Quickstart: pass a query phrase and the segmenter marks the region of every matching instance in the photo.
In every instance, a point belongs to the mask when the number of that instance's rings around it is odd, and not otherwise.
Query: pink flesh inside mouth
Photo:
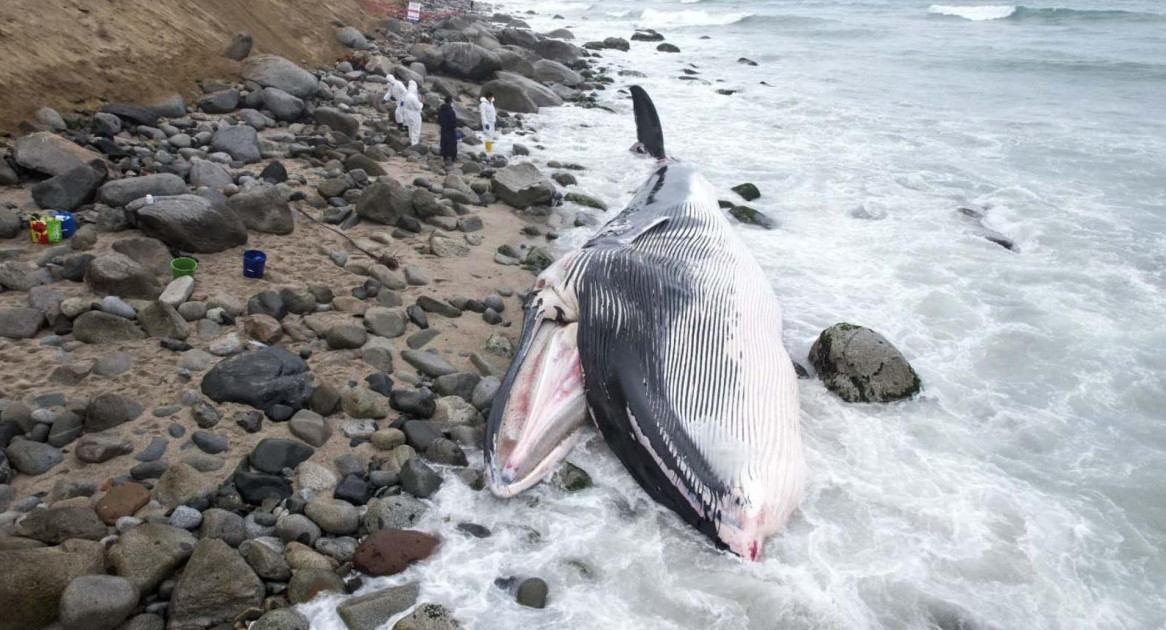
[[[586,422],[582,372],[576,344],[576,324],[562,326],[543,321],[532,342],[532,351],[515,377],[500,428],[496,468],[502,487],[493,488],[496,494],[511,496],[535,484],[551,472],[556,464],[566,457],[577,438],[576,432]]]

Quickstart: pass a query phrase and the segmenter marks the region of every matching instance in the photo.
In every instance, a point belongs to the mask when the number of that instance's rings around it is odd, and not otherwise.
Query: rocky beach
[[[599,225],[610,202],[576,185],[582,164],[527,159],[536,133],[523,118],[547,107],[599,108],[594,95],[635,78],[604,62],[604,52],[639,46],[664,54],[680,52],[655,31],[638,31],[583,44],[566,29],[537,34],[517,16],[465,12],[468,3],[446,1],[426,8],[457,15],[414,25],[391,18],[328,25],[338,57],[329,65],[299,65],[245,32],[221,43],[224,74],[200,77],[201,90],[142,102],[103,102],[90,109],[40,109],[0,144],[0,576],[1,630],[308,629],[310,619],[295,606],[345,594],[334,610],[349,630],[492,627],[485,619],[457,619],[446,601],[430,601],[420,580],[369,581],[408,573],[414,564],[493,534],[471,518],[449,522],[445,534],[418,526],[441,488],[480,493],[483,426],[521,325],[522,300],[536,273],[552,262],[560,229]],[[841,324],[823,334],[807,363],[846,401],[896,401],[919,392],[919,378],[898,351],[874,331]],[[422,86],[425,120],[422,145],[412,148],[381,102],[390,75]],[[548,582],[529,574],[495,576],[479,586],[535,610],[548,605]],[[463,137],[458,161],[447,168],[437,154],[436,112],[444,96],[453,96]],[[72,212],[76,232],[56,243],[31,243],[28,222],[48,210]],[[496,95],[501,136],[494,153],[484,151],[476,103],[487,89]],[[765,215],[744,205],[762,193],[746,184],[723,206],[741,222],[771,226]],[[587,471],[567,464],[552,482],[558,493],[580,492],[592,484]],[[245,250],[267,257],[262,278],[243,276]],[[194,275],[172,278],[172,261],[183,256],[198,261]]]

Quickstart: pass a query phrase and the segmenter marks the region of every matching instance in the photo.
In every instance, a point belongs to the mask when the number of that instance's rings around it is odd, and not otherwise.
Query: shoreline
[[[264,603],[241,591],[228,607],[235,624],[245,608],[279,609],[302,598],[298,575],[354,592],[361,579],[343,585],[317,572],[327,564],[349,579],[357,549],[329,530],[298,558],[288,551],[294,540],[270,520],[303,522],[305,502],[361,521],[360,531],[372,533],[370,511],[385,517],[394,513],[375,496],[400,494],[423,508],[432,484],[467,482],[480,488],[481,472],[464,466],[463,448],[477,450],[485,411],[521,322],[521,294],[534,279],[523,263],[547,264],[554,224],[574,219],[569,211],[518,211],[494,198],[487,178],[448,179],[431,157],[389,148],[401,137],[374,104],[384,85],[342,65],[363,59],[358,51],[328,70],[315,70],[333,103],[314,97],[318,111],[347,97],[353,104],[328,118],[343,127],[355,120],[359,136],[389,141],[362,152],[344,151],[345,141],[300,120],[275,123],[268,108],[255,142],[265,155],[259,161],[206,161],[211,147],[178,155],[171,138],[214,129],[247,104],[247,83],[205,81],[219,88],[182,116],[178,134],[150,137],[156,127],[122,117],[123,130],[150,127],[114,142],[122,147],[158,147],[133,157],[106,161],[110,182],[131,180],[130,174],[176,173],[154,159],[160,150],[200,162],[199,168],[230,176],[227,200],[274,188],[287,200],[261,203],[254,224],[293,221],[290,235],[249,231],[246,247],[266,251],[268,265],[261,281],[240,277],[240,246],[194,255],[199,264],[191,294],[165,309],[129,285],[146,284],[151,293],[169,285],[154,241],[136,230],[109,232],[94,229],[131,204],[98,208],[85,201],[74,213],[82,234],[52,247],[30,243],[24,228],[6,242],[6,279],[28,273],[29,292],[14,286],[0,294],[0,314],[14,316],[34,302],[45,315],[31,339],[0,339],[4,378],[5,474],[0,490],[0,548],[19,577],[52,555],[72,561],[94,550],[59,547],[65,539],[105,540],[107,564],[141,523],[156,523],[173,537],[186,530],[205,540],[227,540],[227,549],[201,544],[182,553],[189,567],[170,594],[143,587],[125,617],[178,628],[190,610],[183,597],[215,579],[204,557],[255,570],[251,540],[281,546],[293,580],[265,577]],[[271,420],[280,414],[236,402],[210,400],[203,379],[231,360],[266,353],[264,340],[304,358],[315,396],[293,422]],[[290,489],[316,488],[294,503],[240,500],[239,471],[254,467],[262,440],[275,440],[286,448],[324,437],[304,463],[293,467]],[[374,179],[399,181],[415,198],[419,178],[428,180],[427,216],[419,234],[365,220],[343,232],[335,225],[353,216]],[[74,342],[70,325],[89,312],[115,312],[128,306],[134,317],[106,325],[139,332],[103,343]],[[77,256],[122,260],[124,250],[134,268],[106,281],[77,282],[49,276],[81,263],[83,280],[93,273]],[[0,212],[25,214],[37,208],[32,185],[46,178],[22,169],[20,185],[0,187]],[[313,295],[320,307],[277,319],[263,314],[269,305],[246,304],[265,290],[282,295],[286,306]],[[59,605],[49,600],[34,602],[10,623],[38,628]],[[482,83],[445,79],[459,91],[472,128],[477,127],[476,94]],[[501,161],[466,155],[481,145],[461,144],[461,171],[489,170]],[[381,36],[375,45],[399,54],[432,26],[406,27],[395,48]],[[371,150],[385,175],[357,174],[346,162]],[[90,588],[111,588],[140,576],[120,565]],[[273,187],[258,181],[259,173],[278,160],[290,179]],[[233,89],[238,95],[237,109],[213,115],[211,98]],[[73,575],[65,572],[51,590],[65,615]],[[525,136],[521,118],[506,116],[506,149]],[[440,366],[404,359],[415,348],[436,351]],[[325,201],[319,190],[346,177],[348,192]],[[416,320],[423,316],[437,337],[422,340]],[[98,286],[126,295],[103,306]],[[422,143],[436,141],[436,125],[425,122]],[[365,492],[334,500],[351,481]],[[384,313],[410,305],[404,323]],[[374,307],[385,321],[373,324],[362,316]],[[95,140],[89,117],[84,122],[77,130]],[[202,512],[201,524],[190,527],[190,509]],[[160,201],[176,191],[147,188]],[[332,410],[315,398],[341,397]],[[266,412],[256,433],[243,428]],[[199,484],[217,491],[187,496]],[[482,313],[483,304],[494,302],[504,309]],[[186,241],[165,242],[172,255]],[[190,575],[195,566],[209,574],[196,579]],[[296,145],[304,138],[325,150]],[[392,258],[397,270],[376,267]]]

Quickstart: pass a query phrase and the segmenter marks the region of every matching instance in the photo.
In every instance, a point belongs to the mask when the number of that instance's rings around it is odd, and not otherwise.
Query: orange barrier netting
[[[407,19],[408,7],[397,4],[380,2],[372,0],[360,0],[359,4],[365,11],[385,16],[394,17],[401,19]],[[452,10],[443,12],[435,11],[421,11],[420,16],[422,20],[439,20],[464,14],[465,10]]]

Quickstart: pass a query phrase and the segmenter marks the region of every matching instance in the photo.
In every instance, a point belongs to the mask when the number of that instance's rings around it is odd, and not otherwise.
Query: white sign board
[[[411,22],[419,22],[421,17],[421,3],[417,2],[409,2],[407,13],[407,20]]]

